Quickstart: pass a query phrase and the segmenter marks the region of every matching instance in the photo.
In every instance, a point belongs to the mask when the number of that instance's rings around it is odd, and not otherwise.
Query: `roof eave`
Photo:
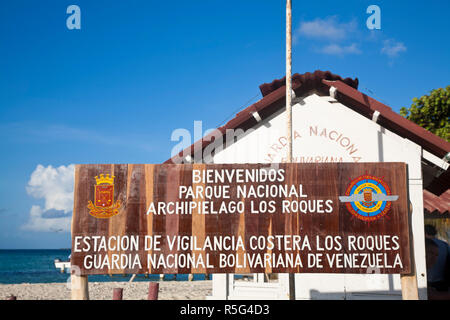
[[[380,112],[378,123],[387,129],[422,146],[426,150],[442,158],[450,151],[450,143],[402,116],[395,112],[389,107],[351,87],[339,80],[335,81],[323,80],[321,81],[328,86],[337,88],[337,92],[336,99],[343,104],[347,106],[356,108],[359,112],[370,119],[375,111]]]

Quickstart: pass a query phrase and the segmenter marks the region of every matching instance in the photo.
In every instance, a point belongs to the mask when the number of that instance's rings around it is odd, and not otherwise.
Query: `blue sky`
[[[71,163],[159,163],[169,158],[174,142],[170,140],[173,129],[182,128],[193,130],[193,120],[202,120],[204,129],[217,127],[232,116],[249,101],[253,102],[261,98],[258,85],[283,76],[285,71],[285,1],[266,0],[216,1],[61,1],[10,1],[0,1],[0,141],[2,174],[0,180],[0,248],[57,248],[70,247],[70,234],[67,227],[71,212]],[[293,0],[293,72],[302,73],[317,70],[329,70],[344,77],[359,77],[360,90],[392,107],[396,112],[403,106],[410,106],[412,98],[426,94],[432,89],[449,85],[450,44],[448,40],[450,1],[301,1]],[[81,10],[81,30],[69,30],[66,26],[67,6],[77,4]],[[368,30],[366,8],[373,3],[381,8],[381,30]]]

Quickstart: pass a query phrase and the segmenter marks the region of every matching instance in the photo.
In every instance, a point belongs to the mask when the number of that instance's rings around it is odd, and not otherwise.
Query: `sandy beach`
[[[71,292],[65,283],[46,283],[36,284],[24,283],[22,284],[0,284],[0,299],[4,300],[12,295],[16,296],[18,300],[71,300]],[[161,300],[205,300],[206,296],[211,295],[212,291],[212,280],[206,280],[204,281],[160,281],[158,299]],[[113,292],[113,288],[123,288],[123,300],[146,300],[148,292],[149,282],[89,282],[89,296],[90,300],[112,300]]]

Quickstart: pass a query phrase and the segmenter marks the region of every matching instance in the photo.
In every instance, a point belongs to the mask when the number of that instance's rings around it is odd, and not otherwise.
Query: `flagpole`
[[[291,103],[292,95],[292,86],[291,75],[292,73],[291,68],[292,64],[291,53],[291,44],[292,46],[291,37],[292,16],[291,11],[291,0],[287,0],[286,5],[286,103],[287,125],[287,141],[288,147],[287,162],[292,162],[292,107]]]
[[[291,80],[292,72],[291,68],[292,66],[292,60],[291,58],[292,54],[291,49],[292,43],[291,38],[292,30],[292,11],[291,0],[287,0],[286,3],[286,104],[287,126],[287,146],[288,144],[287,162],[290,163],[292,162],[292,153],[293,149],[292,144],[292,106],[291,102],[292,98],[292,78]],[[289,273],[289,300],[295,300],[295,273]]]

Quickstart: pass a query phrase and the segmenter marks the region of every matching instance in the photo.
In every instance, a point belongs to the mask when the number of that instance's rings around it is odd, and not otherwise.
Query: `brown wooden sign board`
[[[279,164],[203,164],[165,165],[145,164],[77,165],[75,173],[74,207],[72,225],[72,247],[71,264],[79,268],[81,275],[147,273],[151,274],[174,273],[411,273],[406,167],[405,163],[338,163],[316,164],[283,163]]]

